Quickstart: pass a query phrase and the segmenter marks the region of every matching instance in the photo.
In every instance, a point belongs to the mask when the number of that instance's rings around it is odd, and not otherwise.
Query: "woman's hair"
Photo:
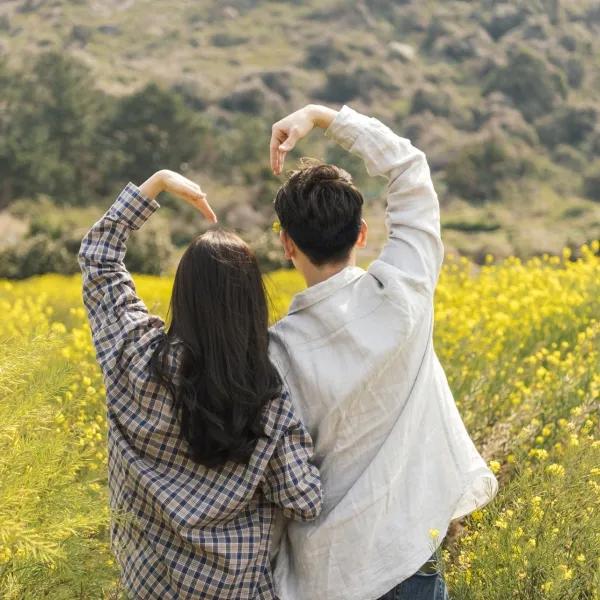
[[[280,393],[282,384],[278,373],[268,356],[268,307],[264,285],[255,256],[245,242],[235,234],[221,230],[211,230],[196,238],[183,254],[176,273],[169,311],[171,320],[166,334],[156,349],[153,358],[154,372],[174,396],[182,434],[190,445],[192,460],[209,467],[219,466],[229,460],[239,463],[247,462],[260,436],[264,434],[261,424],[261,413],[265,404]],[[183,343],[182,358],[178,371],[179,379],[175,385],[167,362],[168,346],[176,339]]]

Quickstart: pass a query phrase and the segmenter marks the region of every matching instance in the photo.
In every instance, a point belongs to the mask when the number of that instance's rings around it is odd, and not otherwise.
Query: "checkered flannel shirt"
[[[228,463],[217,469],[206,468],[188,459],[187,444],[180,431],[172,398],[151,373],[150,360],[157,343],[164,334],[164,322],[151,314],[137,296],[132,278],[123,264],[129,232],[139,228],[160,205],[143,196],[135,184],[128,183],[108,212],[85,234],[78,257],[83,274],[83,296],[106,389],[108,424],[108,475],[111,512],[111,546],[121,568],[123,585],[135,599],[275,599],[269,558],[274,512],[279,507],[287,518],[306,521],[317,517],[321,509],[320,473],[312,463],[312,441],[296,416],[286,392],[266,406],[263,415],[264,431],[247,465]],[[176,379],[182,346],[176,342],[170,346],[169,368]]]

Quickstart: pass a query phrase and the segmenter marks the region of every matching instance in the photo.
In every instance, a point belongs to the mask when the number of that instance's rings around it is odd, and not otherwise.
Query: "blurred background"
[[[446,249],[482,264],[486,255],[528,257],[572,247],[600,238],[600,4],[597,0],[457,1],[398,0],[218,1],[82,0],[2,0],[0,7],[0,277],[19,278],[50,271],[77,273],[75,256],[82,234],[110,205],[115,195],[130,180],[138,184],[160,167],[181,171],[202,184],[222,221],[253,243],[265,268],[281,267],[281,255],[271,228],[273,195],[280,182],[268,169],[268,145],[271,123],[310,101],[339,108],[344,103],[380,119],[427,153],[440,199]],[[156,274],[171,270],[181,248],[204,227],[190,208],[163,197],[163,209],[133,240],[127,262],[132,271]],[[384,180],[368,178],[362,163],[315,133],[289,158],[288,168],[303,154],[335,162],[349,170],[367,198],[371,239],[365,260],[377,252],[383,239]]]

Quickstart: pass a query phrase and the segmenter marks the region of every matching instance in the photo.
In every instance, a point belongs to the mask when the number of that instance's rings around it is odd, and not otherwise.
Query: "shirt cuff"
[[[359,113],[348,106],[344,105],[324,133],[326,137],[330,138],[342,146],[345,150],[350,150],[361,131],[367,127],[371,119],[365,115]]]
[[[120,222],[124,222],[129,229],[139,229],[143,223],[161,206],[158,202],[143,195],[136,184],[129,182],[121,192],[110,210],[111,218]]]

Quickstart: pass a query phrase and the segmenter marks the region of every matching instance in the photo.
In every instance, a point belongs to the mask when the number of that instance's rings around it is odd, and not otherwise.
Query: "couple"
[[[387,213],[388,239],[379,258],[365,271],[355,265],[355,249],[366,245],[367,225],[361,216],[363,197],[346,172],[332,165],[310,165],[293,172],[277,193],[275,201],[284,252],[306,279],[307,289],[294,297],[288,315],[268,330],[268,312],[261,275],[254,255],[240,237],[215,228],[193,240],[180,260],[173,287],[169,327],[146,310],[123,263],[128,236],[160,208],[154,197],[164,190],[194,205],[211,223],[217,220],[199,186],[172,171],[159,171],[139,187],[130,182],[109,209],[84,237],[79,254],[85,303],[107,392],[110,502],[112,509],[111,544],[122,572],[122,581],[132,598],[170,600],[203,598],[308,600],[441,599],[448,596],[432,555],[446,534],[450,521],[488,503],[497,492],[497,482],[469,438],[432,345],[433,296],[443,256],[437,198],[424,154],[380,122],[345,106],[339,111],[311,104],[273,125],[270,149],[271,169],[280,175],[286,154],[315,127],[324,129],[326,136],[363,159],[370,174],[388,177]]]

